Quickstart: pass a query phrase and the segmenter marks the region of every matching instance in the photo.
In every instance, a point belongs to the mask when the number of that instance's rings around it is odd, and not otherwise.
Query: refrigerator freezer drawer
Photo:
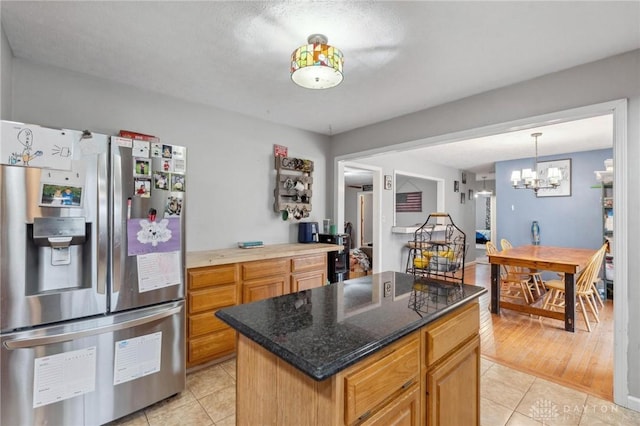
[[[184,301],[180,301],[134,311],[73,322],[68,324],[2,335],[0,364],[2,377],[0,411],[0,424],[15,425],[67,424],[97,425],[107,423],[182,391],[185,387]]]

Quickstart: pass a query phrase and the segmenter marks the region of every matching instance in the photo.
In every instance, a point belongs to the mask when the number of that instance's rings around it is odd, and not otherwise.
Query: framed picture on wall
[[[461,182],[462,184],[466,184],[467,182],[467,173],[463,171],[461,174]]]
[[[460,202],[461,204],[465,204],[465,194],[466,193],[462,192],[460,194]]]
[[[537,197],[546,197],[571,196],[571,159],[559,159],[561,160],[541,161],[537,163],[537,175],[545,185],[548,184],[548,172],[550,168],[556,168],[559,170],[561,177],[559,186],[555,188],[537,190]]]
[[[468,199],[471,200],[474,196],[474,191],[473,189],[469,189],[468,192]]]
[[[454,183],[454,192],[459,192],[459,181],[455,180]]]

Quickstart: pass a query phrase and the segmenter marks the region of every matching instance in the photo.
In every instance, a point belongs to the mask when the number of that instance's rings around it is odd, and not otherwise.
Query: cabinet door
[[[438,364],[427,373],[427,402],[426,413],[428,426],[440,426],[479,425],[479,382],[480,338],[476,336],[462,347]]]
[[[289,283],[288,276],[276,276],[246,281],[243,284],[243,303],[248,303],[289,293]]]
[[[420,422],[419,416],[420,398],[419,386],[414,384],[413,389],[400,396],[391,402],[384,408],[362,424],[362,426],[419,426]]]
[[[322,286],[326,283],[326,271],[319,271],[317,272],[313,272],[301,274],[293,274],[291,277],[291,292],[297,292],[314,288]]]

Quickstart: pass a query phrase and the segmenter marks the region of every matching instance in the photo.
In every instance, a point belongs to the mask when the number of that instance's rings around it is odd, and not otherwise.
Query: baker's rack
[[[406,268],[406,272],[418,277],[429,277],[462,284],[464,280],[464,271],[467,246],[466,241],[466,235],[453,221],[448,213],[431,213],[423,225],[415,231],[413,240],[408,242],[409,252]]]

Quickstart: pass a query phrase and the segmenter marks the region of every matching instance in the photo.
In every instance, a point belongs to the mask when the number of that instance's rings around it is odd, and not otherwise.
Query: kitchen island
[[[218,310],[216,316],[237,331],[237,375],[236,420],[239,425],[278,425],[429,424],[479,424],[479,311],[477,297],[487,292],[484,288],[415,277],[404,273],[384,272],[322,287]]]

